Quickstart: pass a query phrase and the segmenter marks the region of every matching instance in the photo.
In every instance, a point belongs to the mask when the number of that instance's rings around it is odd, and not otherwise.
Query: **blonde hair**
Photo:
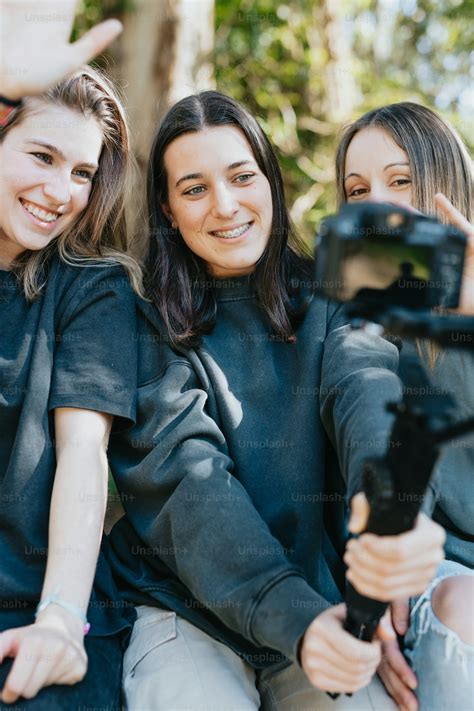
[[[88,203],[86,207],[75,222],[43,249],[37,251],[27,250],[20,255],[11,266],[21,281],[26,298],[30,301],[39,295],[46,282],[45,267],[52,254],[57,252],[61,260],[68,264],[78,266],[103,266],[107,264],[121,265],[125,269],[136,292],[142,294],[142,271],[136,260],[126,252],[129,248],[125,217],[125,205],[126,193],[130,190],[131,154],[127,123],[121,101],[113,85],[102,72],[88,66],[82,68],[35,99],[45,104],[65,107],[89,117],[95,118],[103,132],[103,144]],[[3,130],[0,140],[27,115],[33,110],[34,102],[27,98]]]
[[[401,102],[369,111],[344,129],[336,154],[336,177],[337,199],[339,207],[347,200],[344,184],[345,161],[349,145],[355,135],[364,128],[378,128],[386,131],[400,148],[407,153],[413,184],[413,206],[424,213],[435,216],[442,222],[447,223],[447,217],[437,209],[434,198],[437,192],[442,192],[468,221],[472,221],[472,186],[473,182],[472,163],[463,142],[454,128],[427,107],[410,102]],[[430,341],[418,341],[418,348],[427,358],[429,365],[433,368],[441,351],[437,345]]]
[[[413,206],[423,212],[432,215],[436,215],[440,221],[446,222],[444,215],[437,212],[434,197],[437,192],[442,192],[461,213],[471,222],[472,212],[472,164],[464,144],[455,129],[428,108],[411,102],[400,102],[370,111],[345,128],[338,147],[336,157],[336,170],[337,198],[340,207],[347,199],[344,187],[344,166],[348,147],[356,133],[365,128],[374,127],[387,131],[395,142],[407,154],[413,182]]]

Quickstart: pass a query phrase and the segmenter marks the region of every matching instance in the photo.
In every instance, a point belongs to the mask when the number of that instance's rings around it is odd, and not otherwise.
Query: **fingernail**
[[[417,682],[413,678],[406,676],[403,680],[404,682],[410,689],[415,690],[417,687]]]

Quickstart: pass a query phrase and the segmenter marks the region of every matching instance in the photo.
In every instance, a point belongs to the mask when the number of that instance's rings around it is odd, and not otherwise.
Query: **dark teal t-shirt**
[[[60,407],[84,408],[114,415],[114,429],[130,426],[135,418],[136,366],[135,319],[134,297],[124,271],[118,267],[69,266],[54,260],[48,269],[46,285],[40,296],[30,303],[25,299],[20,284],[12,272],[0,270],[0,630],[30,622],[41,593],[47,557],[49,510],[56,466],[54,422],[54,409]],[[88,614],[92,635],[112,634],[123,627],[129,612],[118,601],[110,572],[101,552]]]

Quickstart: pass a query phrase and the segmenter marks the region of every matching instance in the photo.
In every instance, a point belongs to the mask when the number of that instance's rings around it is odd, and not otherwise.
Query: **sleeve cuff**
[[[128,429],[135,424],[135,404],[120,402],[113,402],[109,400],[104,400],[86,395],[79,395],[75,394],[65,395],[56,395],[51,398],[48,404],[48,409],[51,411],[58,408],[64,407],[89,410],[106,413],[115,417],[113,429],[114,432]]]
[[[291,574],[277,582],[265,593],[254,609],[250,622],[250,632],[251,638],[256,644],[278,650],[291,660],[298,662],[298,650],[301,639],[311,622],[322,612],[332,605],[320,595],[301,577],[297,575]]]

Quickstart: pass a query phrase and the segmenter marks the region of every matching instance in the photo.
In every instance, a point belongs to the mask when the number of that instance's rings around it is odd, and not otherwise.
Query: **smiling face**
[[[407,154],[398,146],[389,133],[382,129],[368,126],[355,134],[348,147],[345,160],[344,173],[344,181],[345,193],[347,202],[372,201],[378,202],[405,203],[412,205],[413,195],[412,178]]]
[[[7,266],[25,250],[40,250],[74,223],[87,205],[92,187],[92,179],[97,168],[102,146],[103,134],[96,120],[64,107],[47,104],[37,99],[30,99],[31,109],[18,125],[9,130],[0,145],[0,266]]]
[[[233,125],[224,125],[182,135],[170,143],[165,152],[164,157],[168,188],[168,204],[162,207],[172,223],[176,224],[184,241],[193,252],[204,260],[211,274],[218,278],[243,275],[253,272],[257,262],[264,252],[270,236],[272,224],[272,196],[269,182],[258,166],[249,143],[241,130]]]

